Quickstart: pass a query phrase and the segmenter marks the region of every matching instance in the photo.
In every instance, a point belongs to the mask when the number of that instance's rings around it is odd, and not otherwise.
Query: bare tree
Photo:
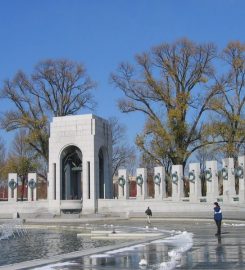
[[[38,64],[35,68],[33,73],[29,77],[21,71],[17,73],[12,80],[6,80],[1,91],[1,97],[9,100],[15,106],[9,111],[7,111],[1,119],[1,127],[8,131],[23,128],[28,131],[27,136],[27,141],[35,150],[35,151],[45,159],[48,160],[48,150],[49,122],[51,117],[56,116],[63,116],[76,113],[86,107],[92,109],[95,105],[90,91],[95,87],[95,83],[89,78],[83,65],[69,60],[46,60]]]
[[[3,141],[2,137],[0,137],[0,179],[6,179],[6,175],[4,173],[3,167],[4,167],[6,159],[6,150],[4,140]]]
[[[112,174],[113,176],[117,174],[118,170],[118,169],[123,167],[128,169],[129,173],[133,174],[132,173],[135,168],[136,157],[135,150],[132,146],[128,145],[126,141],[126,137],[125,133],[126,131],[125,127],[121,124],[119,122],[117,118],[113,117],[109,119],[109,121],[112,132]]]
[[[162,44],[150,50],[150,52],[141,54],[136,56],[136,66],[133,66],[128,63],[121,64],[117,72],[112,74],[112,81],[116,87],[123,91],[125,97],[119,101],[119,107],[123,113],[129,113],[137,111],[143,113],[147,119],[144,130],[142,134],[138,134],[136,142],[139,148],[161,164],[165,158],[170,159],[173,164],[181,164],[185,167],[186,162],[190,155],[198,149],[209,143],[203,135],[202,123],[204,113],[209,107],[209,103],[212,99],[219,91],[219,87],[212,87],[214,74],[212,62],[216,55],[216,47],[212,44],[196,44],[186,39],[182,39],[172,44]]]
[[[29,158],[35,158],[35,154],[33,150],[27,142],[26,139],[27,135],[27,131],[23,129],[19,129],[15,136],[15,137],[12,143],[9,155],[10,156],[22,157],[25,156]]]
[[[16,172],[21,181],[21,198],[23,201],[24,191],[24,187],[27,182],[28,174],[30,172],[34,171],[36,172],[40,164],[38,162],[37,155],[35,152],[26,141],[25,139],[26,135],[26,131],[24,130],[19,130],[19,131],[16,135],[13,141],[12,148],[8,157],[7,158],[5,163],[3,167],[4,174],[7,176],[9,172]]]
[[[223,61],[223,66],[226,71],[218,81],[219,87],[221,89],[220,93],[212,102],[210,107],[217,113],[216,118],[210,125],[210,129],[215,138],[222,138],[223,143],[221,144],[221,148],[227,157],[232,157],[236,160],[239,153],[243,151],[245,144],[245,44],[238,42],[230,42],[223,51],[221,58]]]

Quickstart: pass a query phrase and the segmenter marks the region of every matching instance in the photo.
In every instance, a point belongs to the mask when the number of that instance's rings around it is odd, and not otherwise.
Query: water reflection
[[[119,242],[115,240],[111,241],[105,240],[92,240],[89,238],[77,238],[77,231],[47,230],[28,230],[28,234],[25,236],[17,238],[13,238],[6,240],[1,240],[0,243],[1,256],[0,257],[0,266],[3,265],[21,262],[29,260],[51,257],[59,254],[68,253],[75,251],[87,249],[94,248],[107,245],[113,245]]]
[[[245,238],[243,230],[230,232],[219,237],[215,237],[208,232],[206,234],[202,233],[201,229],[198,229],[195,234],[193,247],[189,250],[182,254],[183,255],[176,265],[177,269],[218,269],[222,270],[229,269],[245,269],[245,264],[243,259],[245,256]],[[131,269],[146,269],[150,270],[162,269],[160,265],[163,262],[170,262],[169,252],[171,252],[175,247],[170,243],[149,243],[144,246],[138,247],[132,250],[128,250],[118,253],[112,254],[108,257],[97,257],[89,256],[70,261],[70,263],[75,263],[74,265],[66,266],[66,269],[100,270]],[[140,266],[139,263],[142,259],[146,259],[148,266]],[[65,269],[61,267],[59,267],[49,269]],[[98,256],[103,256],[103,254],[99,254]],[[166,270],[171,268],[162,268]]]
[[[192,248],[182,253],[182,257],[176,262],[177,269],[218,269],[222,270],[229,269],[245,269],[245,264],[243,258],[245,258],[245,239],[244,228],[240,228],[232,229],[221,237],[215,237],[212,232],[212,227],[200,227],[202,226],[195,227],[193,225],[188,230],[194,232],[194,242]],[[106,252],[102,254],[96,254],[96,256],[87,256],[65,261],[43,268],[44,269],[50,269],[61,270],[65,269],[74,270],[72,269],[95,270],[144,269],[152,270],[161,269],[160,265],[164,262],[171,262],[171,258],[169,255],[178,245],[173,242],[152,242],[143,244],[131,249],[126,249],[113,253]],[[29,252],[34,260],[37,253],[41,258],[65,252],[67,253],[74,250],[90,248],[113,243],[99,240],[94,241],[87,238],[81,239],[76,237],[76,232],[50,232],[39,231],[37,236],[34,235],[25,239],[21,251],[14,247],[16,241],[9,241],[11,246],[7,245],[5,246],[0,241],[1,254],[1,258],[7,258],[8,251],[14,258],[15,254],[17,258],[23,256],[22,261],[26,260],[26,254]],[[140,266],[139,263],[144,258],[147,262],[147,267]],[[35,269],[42,269],[41,267]],[[35,252],[32,251],[36,248]]]
[[[104,269],[108,270],[123,269],[150,269],[154,270],[159,269],[171,269],[169,268],[160,268],[161,263],[166,262],[173,262],[169,256],[169,251],[172,251],[177,247],[172,244],[161,242],[159,243],[146,243],[143,245],[139,245],[134,248],[130,247],[120,252],[111,254],[106,252],[101,254],[92,255],[89,257],[83,257],[70,261],[70,263],[75,263],[65,267],[68,269],[72,269],[95,270]],[[49,268],[59,270],[64,269],[61,267],[54,266]],[[146,261],[147,265],[141,265],[139,264],[142,260]],[[180,265],[183,263],[181,261],[177,263]]]
[[[225,250],[223,246],[222,245],[222,241],[221,236],[216,237],[218,238],[218,243],[216,249],[216,255],[218,264],[220,262],[224,262],[225,260]]]
[[[201,235],[196,234],[196,236],[194,239],[194,244],[192,250],[186,254],[187,261],[184,265],[185,268],[189,269],[218,269],[222,270],[227,269],[245,269],[244,257],[245,251],[244,252],[245,238],[244,233],[241,233],[241,231],[234,231],[223,233],[220,237],[215,237],[209,234],[202,236],[200,231],[197,232]]]

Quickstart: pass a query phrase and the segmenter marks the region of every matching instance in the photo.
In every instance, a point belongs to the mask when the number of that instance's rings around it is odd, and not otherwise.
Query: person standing
[[[221,228],[222,216],[222,212],[219,204],[217,203],[219,202],[214,202],[214,219],[216,223],[217,227],[217,234],[216,232],[215,236],[220,236],[221,234]]]
[[[152,212],[149,206],[148,207],[145,212],[145,213],[147,216],[147,223],[150,224],[151,224],[150,219],[151,215],[152,217]]]

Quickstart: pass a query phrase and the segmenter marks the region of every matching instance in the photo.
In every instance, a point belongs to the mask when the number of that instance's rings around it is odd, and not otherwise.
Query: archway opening
[[[102,149],[100,149],[99,154],[99,198],[105,198],[105,185],[104,168],[104,157]]]
[[[66,148],[62,151],[61,158],[61,177],[61,199],[64,200],[79,200],[81,199],[83,195],[82,188],[83,185],[82,180],[82,153],[78,147],[74,146],[70,146]]]

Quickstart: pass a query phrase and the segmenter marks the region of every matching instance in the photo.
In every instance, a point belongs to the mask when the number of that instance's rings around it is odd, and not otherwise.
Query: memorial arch
[[[98,199],[109,199],[113,197],[112,186],[112,154],[111,131],[110,126],[106,120],[91,114],[85,115],[54,117],[50,127],[49,149],[48,198],[50,211],[54,213],[67,212],[81,212],[86,213],[97,212],[98,208]]]

